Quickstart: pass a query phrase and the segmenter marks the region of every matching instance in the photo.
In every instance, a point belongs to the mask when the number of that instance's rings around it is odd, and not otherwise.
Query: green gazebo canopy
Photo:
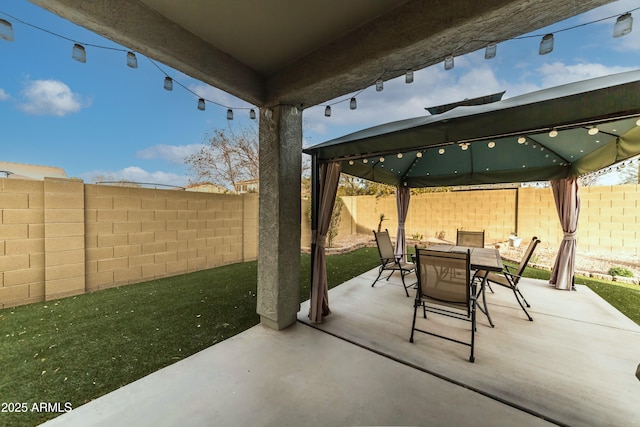
[[[640,70],[638,70],[559,86],[483,105],[460,106],[441,114],[398,121],[370,128],[305,149],[305,153],[314,155],[319,162],[341,161],[343,173],[396,186],[425,187],[536,181],[567,178],[595,171],[640,154]]]

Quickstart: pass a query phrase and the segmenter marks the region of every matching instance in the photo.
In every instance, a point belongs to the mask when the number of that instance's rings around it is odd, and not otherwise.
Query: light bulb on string
[[[357,101],[355,97],[352,97],[350,100],[350,109],[353,110],[357,109]]]
[[[381,91],[383,90],[384,86],[383,80],[382,79],[378,79],[376,82],[376,91],[380,92]]]
[[[172,78],[167,76],[164,80],[164,89],[168,91],[172,91],[173,89],[173,82]]]
[[[226,116],[227,120],[233,120],[234,116],[233,118],[233,111],[232,109],[228,109],[227,111],[227,115]]]
[[[446,70],[450,70],[454,68],[454,57],[451,55],[450,55],[446,57],[444,61],[444,69]]]
[[[330,117],[331,115],[331,108],[330,106],[326,106],[325,108],[325,112],[324,113],[325,117]]]
[[[617,20],[614,26],[613,37],[616,38],[624,36],[630,33],[632,30],[633,19],[631,13],[625,13],[617,18]]]
[[[13,42],[14,40],[14,33],[13,28],[11,23],[3,19],[0,19],[0,39],[7,40],[5,41]]]
[[[593,136],[594,135],[598,134],[599,130],[595,125],[588,130],[588,134]]]
[[[127,66],[131,68],[138,68],[138,64],[136,55],[132,52],[128,51],[130,52],[127,52]]]
[[[85,49],[82,45],[75,43],[72,49],[72,58],[77,61],[82,63],[86,63],[86,53]]]
[[[495,57],[497,51],[497,47],[496,43],[490,43],[486,46],[485,53],[485,59],[491,59]]]
[[[199,98],[197,106],[198,110],[204,111],[205,109],[205,100],[203,98]]]
[[[542,39],[539,48],[539,55],[544,55],[549,53],[553,51],[554,42],[554,38],[553,34],[546,34]]]
[[[255,120],[256,118],[256,113],[254,109],[251,109],[249,113],[249,115],[250,119]]]
[[[405,75],[405,83],[409,84],[414,82],[414,75],[412,70],[407,70],[406,74]]]

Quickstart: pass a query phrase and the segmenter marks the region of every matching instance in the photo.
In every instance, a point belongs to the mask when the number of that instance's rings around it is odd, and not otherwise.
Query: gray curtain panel
[[[580,201],[578,189],[578,181],[577,177],[572,177],[564,179],[551,181],[552,190],[561,225],[564,233],[564,237],[560,245],[549,283],[555,286],[557,289],[568,290],[572,290],[573,279],[575,268],[576,240],[578,221],[580,209]]]
[[[410,187],[398,186],[396,189],[396,202],[397,208],[398,224],[395,251],[395,256],[403,256],[402,261],[407,261],[406,256],[405,224],[410,201]]]

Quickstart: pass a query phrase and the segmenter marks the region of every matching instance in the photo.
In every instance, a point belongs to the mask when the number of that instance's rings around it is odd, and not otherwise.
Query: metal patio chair
[[[392,274],[397,271],[400,272],[402,281],[407,298],[409,295],[407,288],[414,285],[416,283],[407,284],[405,281],[405,276],[415,271],[415,265],[411,263],[403,262],[404,256],[403,254],[396,256],[394,252],[394,248],[391,242],[388,230],[378,232],[373,231],[376,241],[381,263],[379,270],[378,276],[371,286],[374,287],[374,286],[384,271],[391,271],[390,275],[385,279],[388,281]]]
[[[469,361],[474,362],[475,358],[474,353],[476,322],[476,283],[471,278],[470,269],[470,253],[468,249],[465,253],[455,252],[443,252],[416,248],[416,260],[417,292],[415,301],[412,328],[410,342],[414,343],[414,332],[416,331],[465,345],[470,347]],[[438,314],[465,321],[470,322],[470,341],[465,341],[416,327],[417,311],[422,306],[423,318],[427,319],[427,312]],[[448,328],[448,325],[444,325],[440,328]],[[452,331],[460,329],[451,327]]]
[[[530,308],[530,304],[526,300],[518,287],[519,281],[536,247],[541,242],[538,238],[534,236],[531,241],[520,262],[517,268],[514,269],[505,264],[505,270],[501,273],[489,272],[487,276],[487,282],[497,284],[511,289],[513,292],[520,306],[530,321],[533,320],[524,306]],[[478,271],[477,275],[480,275]]]
[[[456,243],[457,246],[461,246],[474,247],[484,248],[485,245],[484,240],[484,231],[471,231],[457,230]]]

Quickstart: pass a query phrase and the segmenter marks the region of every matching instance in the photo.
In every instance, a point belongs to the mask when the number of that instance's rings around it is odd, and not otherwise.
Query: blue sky
[[[236,110],[232,122],[226,121],[226,108],[207,103],[206,111],[196,109],[197,97],[177,85],[171,93],[163,89],[164,75],[145,56],[138,55],[138,69],[127,68],[125,52],[87,47],[87,61],[84,65],[70,58],[73,43],[13,20],[9,15],[62,36],[88,44],[117,47],[114,43],[60,18],[24,0],[0,1],[0,17],[13,23],[15,42],[0,41],[0,55],[3,59],[0,69],[0,160],[61,167],[70,175],[92,183],[98,175],[141,182],[180,185],[188,184],[189,172],[183,161],[184,156],[194,152],[211,129],[252,125],[247,110]],[[622,38],[611,38],[615,18],[557,33],[553,52],[543,56],[537,54],[541,36],[499,43],[495,59],[484,60],[484,50],[455,58],[455,69],[446,72],[441,63],[414,73],[414,83],[406,84],[403,77],[386,82],[382,93],[370,87],[358,94],[358,110],[350,111],[348,102],[333,104],[331,117],[324,117],[324,105],[350,98],[349,94],[327,103],[306,109],[303,114],[305,145],[316,144],[364,128],[390,121],[428,114],[423,108],[506,90],[505,98],[569,82],[640,68],[640,27]],[[540,35],[610,16],[617,16],[640,6],[640,0],[620,0],[534,33]],[[247,108],[247,103],[163,65],[157,64],[177,81],[205,98],[233,108]],[[637,28],[640,14],[634,13]]]

